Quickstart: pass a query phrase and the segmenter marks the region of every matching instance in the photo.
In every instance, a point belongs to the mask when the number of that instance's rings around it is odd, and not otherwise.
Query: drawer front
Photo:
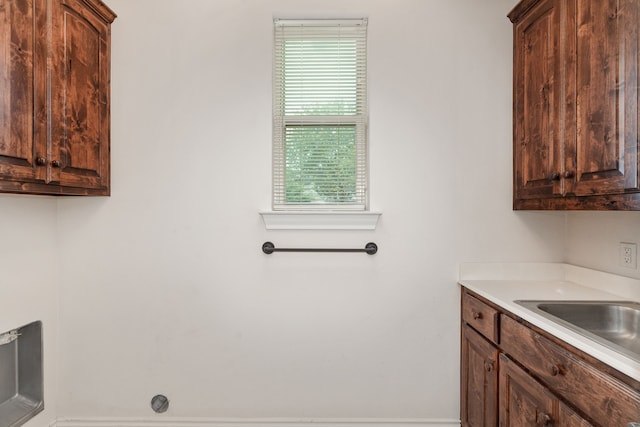
[[[498,343],[498,322],[499,314],[496,310],[474,297],[464,292],[462,300],[462,317],[465,322],[494,343]]]
[[[501,315],[501,332],[502,348],[515,359],[519,361],[534,375],[551,389],[554,393],[572,403],[576,407],[599,424],[605,426],[625,426],[631,422],[640,420],[640,390],[636,390],[608,375],[601,372],[561,347],[507,316]]]

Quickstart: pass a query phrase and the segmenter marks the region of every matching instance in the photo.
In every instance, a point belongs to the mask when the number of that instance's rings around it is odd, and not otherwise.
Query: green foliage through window
[[[356,131],[355,126],[344,126],[287,126],[285,140],[286,164],[286,172],[285,183],[287,203],[356,203]]]

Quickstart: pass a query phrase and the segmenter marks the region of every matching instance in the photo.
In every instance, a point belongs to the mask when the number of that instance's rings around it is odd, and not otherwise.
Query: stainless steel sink
[[[562,301],[520,300],[515,302],[524,307],[614,350],[624,354],[635,360],[640,362],[640,303],[624,301]]]

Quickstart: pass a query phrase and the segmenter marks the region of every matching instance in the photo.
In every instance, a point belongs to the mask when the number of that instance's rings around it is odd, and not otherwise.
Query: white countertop
[[[634,379],[640,381],[640,363],[571,330],[515,303],[516,300],[610,300],[614,301],[629,300],[640,301],[640,280],[628,278],[565,264],[549,263],[513,264],[470,263],[461,265],[459,283],[470,290],[562,340],[607,364]]]

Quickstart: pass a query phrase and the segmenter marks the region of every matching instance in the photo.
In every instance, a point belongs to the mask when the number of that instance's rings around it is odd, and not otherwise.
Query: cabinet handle
[[[61,166],[61,164],[59,160],[52,160],[51,162],[51,166],[55,168],[60,168]]]
[[[560,179],[560,174],[557,172],[552,172],[549,176],[549,180],[556,181]]]
[[[486,371],[489,373],[493,372],[494,368],[494,362],[492,361],[485,361],[485,365],[484,366]]]
[[[482,317],[483,317],[481,312],[472,311],[472,315],[473,319],[482,319]]]
[[[566,178],[573,178],[574,176],[574,172],[572,171],[565,171],[563,175],[565,179]]]
[[[539,413],[536,420],[538,425],[545,426],[549,426],[552,424],[552,420],[550,416],[548,414],[544,413]]]
[[[44,166],[48,163],[47,162],[46,158],[42,157],[37,157],[36,160],[36,164],[39,166]]]

